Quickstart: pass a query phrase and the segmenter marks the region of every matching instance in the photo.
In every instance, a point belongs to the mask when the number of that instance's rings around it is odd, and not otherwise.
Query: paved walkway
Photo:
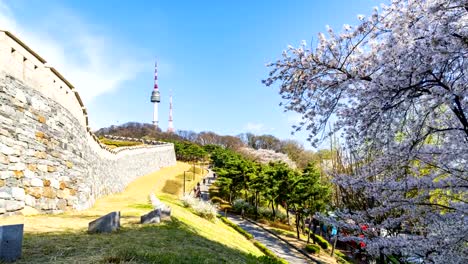
[[[242,228],[253,235],[255,239],[266,246],[270,250],[280,257],[284,259],[290,263],[310,263],[312,262],[295,249],[291,247],[285,242],[279,239],[275,236],[256,225],[248,221],[243,219],[239,216],[235,215],[228,215],[228,219]],[[202,195],[202,200],[209,200],[209,194],[208,190],[210,185],[214,182],[213,172],[210,169],[209,172],[205,178],[205,185],[202,181],[200,187]]]

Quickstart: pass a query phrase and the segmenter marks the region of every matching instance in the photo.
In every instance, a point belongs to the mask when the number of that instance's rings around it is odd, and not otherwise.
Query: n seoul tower
[[[152,102],[154,106],[153,119],[153,124],[156,128],[157,129],[159,128],[158,111],[158,106],[160,102],[160,94],[157,83],[157,61],[155,64],[154,84],[154,88],[151,95],[151,102]]]

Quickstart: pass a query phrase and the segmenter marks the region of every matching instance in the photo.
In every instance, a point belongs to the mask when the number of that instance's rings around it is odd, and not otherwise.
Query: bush
[[[316,245],[312,244],[308,244],[307,246],[306,244],[305,250],[310,253],[317,254],[320,252],[320,247]]]
[[[352,258],[351,258],[345,254],[340,251],[336,249],[335,250],[335,256],[337,260],[338,264],[339,263],[345,264],[352,263]]]
[[[245,214],[250,214],[254,212],[254,207],[247,202],[242,199],[237,199],[233,201],[232,206],[233,211],[237,213],[241,213],[243,208]]]
[[[190,195],[187,195],[187,194],[183,196],[181,200],[184,207],[188,208],[192,208],[195,204],[197,199]]]
[[[222,217],[219,217],[224,223],[230,226],[243,235],[247,238],[249,239],[253,239],[253,235],[252,235],[240,227],[229,220],[225,217],[221,216]]]
[[[216,217],[217,211],[216,213],[216,208],[210,202],[200,201],[197,203],[192,207],[193,209],[196,213],[198,215],[209,220],[214,220]]]
[[[330,247],[331,247],[329,243],[325,239],[318,235],[314,234],[313,234],[315,237],[315,239],[317,243],[322,249],[326,249]]]
[[[254,245],[258,248],[267,256],[275,260],[276,261],[272,263],[276,263],[287,264],[288,262],[283,259],[280,258],[265,246],[259,242],[255,240],[254,243]]]
[[[194,213],[198,215],[209,220],[212,220],[216,218],[216,209],[212,203],[203,201],[193,197],[193,196],[188,195],[184,195],[184,196],[181,200],[184,207],[193,209]]]
[[[214,203],[220,203],[220,204],[225,202],[222,198],[215,196],[211,198],[211,202]]]

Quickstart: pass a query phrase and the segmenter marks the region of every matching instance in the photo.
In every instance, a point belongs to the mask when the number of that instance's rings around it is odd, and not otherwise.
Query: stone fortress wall
[[[98,197],[124,190],[126,185],[138,177],[155,171],[163,167],[175,165],[176,161],[173,144],[152,141],[150,145],[111,149],[102,144],[89,128],[87,112],[76,89],[55,69],[46,65],[46,61],[8,31],[0,31],[0,215],[9,215],[27,212],[56,213],[74,209],[79,210],[90,207]]]

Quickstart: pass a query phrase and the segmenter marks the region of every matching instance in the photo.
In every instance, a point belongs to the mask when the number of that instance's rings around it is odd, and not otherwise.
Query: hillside
[[[258,263],[263,254],[247,239],[220,221],[212,222],[197,216],[181,206],[177,196],[164,193],[165,185],[190,167],[188,164],[178,162],[177,166],[162,169],[157,172],[138,178],[127,187],[124,192],[99,199],[91,209],[78,212],[70,212],[58,215],[42,215],[0,219],[0,224],[24,222],[25,226],[25,235],[23,249],[23,258],[16,263]],[[172,207],[173,221],[155,225],[139,225],[139,216],[151,210],[148,200],[148,194],[153,191],[162,200]],[[115,233],[99,235],[86,233],[88,222],[108,212],[120,210],[122,214],[122,229]]]

